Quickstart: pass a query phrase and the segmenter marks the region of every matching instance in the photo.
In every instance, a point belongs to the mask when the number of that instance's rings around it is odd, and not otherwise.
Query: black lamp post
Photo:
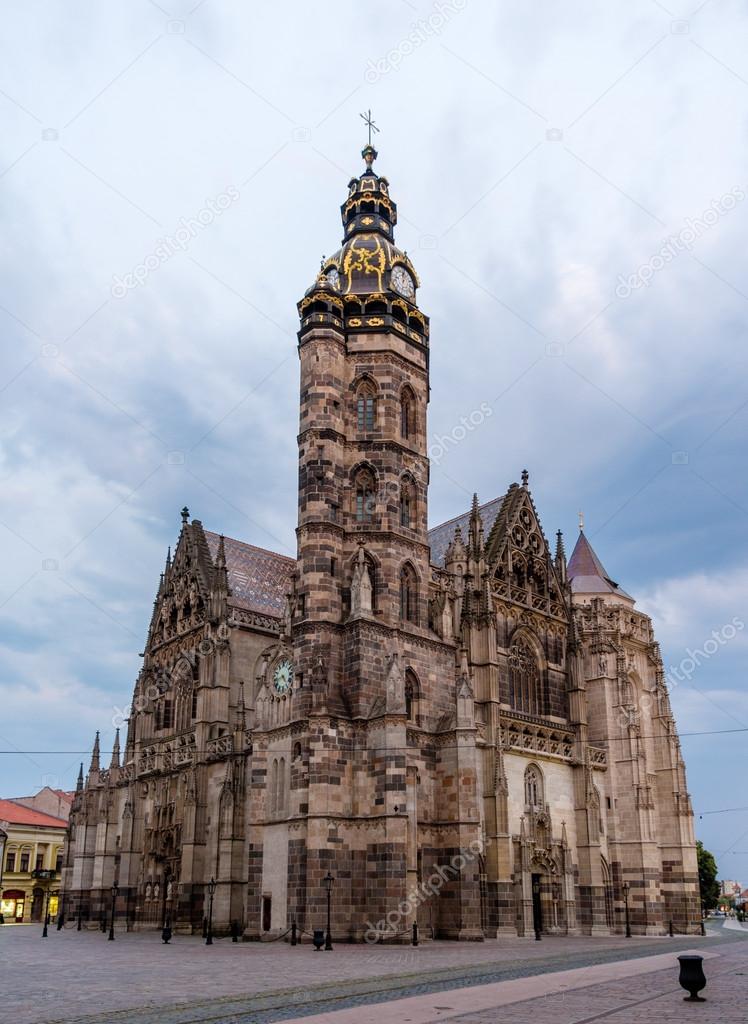
[[[111,886],[111,894],[112,898],[111,907],[111,917],[108,938],[109,941],[114,941],[115,937],[114,932],[114,925],[115,915],[116,899],[119,892],[119,888],[116,882]]]
[[[49,913],[49,908],[50,890],[48,890],[43,898],[44,921],[42,937],[48,937]]]
[[[57,926],[57,931],[62,930],[64,923],[64,915],[65,893],[60,894],[58,913]]]
[[[628,881],[624,881],[622,887],[624,895],[625,911],[625,937],[629,938],[632,937],[630,922],[629,897],[630,885]]]
[[[212,922],[213,910],[213,902],[216,889],[216,884],[215,879],[212,877],[207,887],[209,896],[209,907],[207,931],[206,945],[210,945],[213,944]]]
[[[331,951],[333,948],[331,940],[331,895],[334,882],[334,879],[329,870],[327,874],[323,879],[323,883],[325,887],[327,896],[327,924],[324,947],[325,951]]]
[[[164,889],[162,909],[162,929],[166,927],[167,917],[167,902],[170,873],[168,867],[165,870],[163,879]]]
[[[532,883],[533,899],[533,917],[534,935],[536,941],[541,941],[540,922],[539,918],[540,914],[540,884],[538,880]]]

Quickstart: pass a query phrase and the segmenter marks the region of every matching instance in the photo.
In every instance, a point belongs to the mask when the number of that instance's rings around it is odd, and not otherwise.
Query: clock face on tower
[[[415,294],[415,288],[413,280],[410,274],[402,266],[398,265],[392,270],[391,277],[391,283],[393,288],[405,297],[412,300]]]
[[[338,271],[334,266],[327,271],[325,276],[330,287],[336,290],[340,290],[340,276]]]
[[[273,672],[273,685],[275,692],[279,695],[284,695],[289,692],[293,681],[293,668],[291,663],[288,659],[284,659],[277,664]]]

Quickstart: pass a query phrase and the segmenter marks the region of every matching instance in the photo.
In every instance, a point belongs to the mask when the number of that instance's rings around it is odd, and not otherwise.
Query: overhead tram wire
[[[91,754],[91,748],[84,750],[0,750],[0,754],[34,755],[87,756]],[[679,740],[683,738],[717,735],[734,734],[748,732],[748,727],[722,730],[711,730],[675,733],[675,735]],[[636,737],[640,739],[662,740],[670,738],[666,735],[658,734],[647,734]],[[622,742],[627,740],[628,736],[610,737],[603,742],[607,744],[614,742]],[[393,750],[411,750],[409,746],[397,747],[388,746],[380,749]],[[101,750],[101,756],[111,755],[111,750]],[[444,744],[445,748],[454,747],[458,744]],[[281,748],[284,750],[293,748]],[[203,754],[207,751],[199,751]]]

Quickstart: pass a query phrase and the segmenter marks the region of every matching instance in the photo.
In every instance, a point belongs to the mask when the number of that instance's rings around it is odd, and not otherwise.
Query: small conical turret
[[[83,762],[81,762],[77,779],[76,786],[76,792],[82,792],[84,783],[83,770]]]
[[[467,550],[463,541],[461,528],[459,524],[455,528],[454,536],[447,548],[445,555],[445,566],[449,572],[455,572],[455,566],[459,564],[464,564],[467,557]]]

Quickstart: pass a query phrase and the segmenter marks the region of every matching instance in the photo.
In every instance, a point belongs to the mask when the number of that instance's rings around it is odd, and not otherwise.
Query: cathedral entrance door
[[[538,934],[543,930],[541,895],[541,875],[532,873],[532,896],[533,918],[533,927]]]

